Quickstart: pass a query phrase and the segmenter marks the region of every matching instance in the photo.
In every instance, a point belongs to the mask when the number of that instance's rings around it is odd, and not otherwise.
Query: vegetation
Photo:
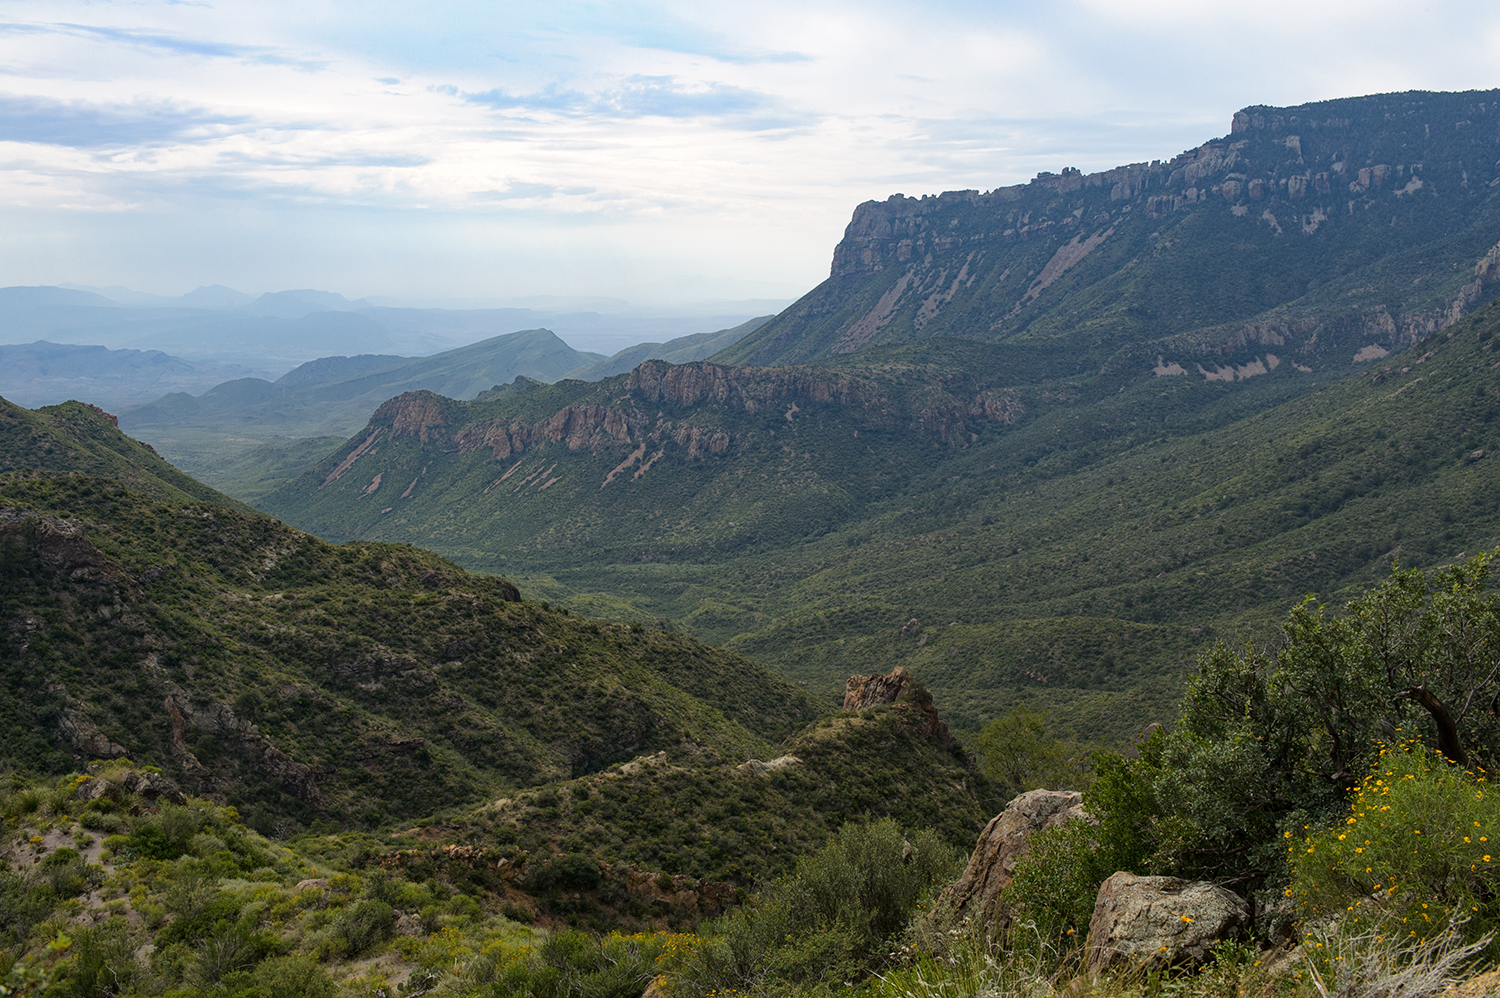
[[[965,398],[1005,390],[1005,356],[980,345],[935,341],[857,357],[864,365],[839,372],[881,405],[797,397],[749,412],[729,404],[647,402],[624,381],[539,387],[482,403],[440,403],[447,429],[379,440],[329,487],[317,488],[354,448],[393,419],[389,414],[266,505],[285,519],[332,537],[376,536],[429,546],[471,567],[506,572],[540,596],[592,614],[669,626],[721,643],[830,697],[850,674],[906,666],[931,686],[954,728],[972,733],[1020,702],[1047,712],[1060,737],[1118,742],[1168,717],[1192,657],[1220,640],[1267,640],[1279,618],[1310,590],[1343,599],[1384,576],[1394,561],[1427,568],[1500,541],[1495,462],[1500,397],[1489,371],[1500,314],[1493,306],[1420,347],[1418,357],[1393,357],[1332,386],[1283,364],[1274,373],[1234,385],[1077,378],[1016,390],[1026,413],[1011,425],[964,416],[958,441],[923,428],[922,412],[967,412]],[[453,439],[498,424],[538,425],[569,408],[595,405],[643,420],[638,439],[663,453],[640,477],[638,463],[600,485],[640,442],[578,447],[538,443],[499,462],[488,447],[452,455]],[[658,420],[727,432],[729,450],[692,457],[669,437],[651,444]],[[749,389],[774,384],[774,372],[733,374]]]
[[[426,551],[384,544],[329,545],[234,504],[154,500],[107,479],[74,473],[30,471],[0,475],[0,614],[10,624],[1,636],[0,675],[8,695],[0,700],[3,764],[41,773],[64,773],[89,758],[129,756],[156,762],[191,789],[227,795],[262,832],[288,834],[323,818],[366,827],[419,817],[528,786],[600,770],[640,754],[684,747],[729,763],[768,755],[772,744],[816,716],[818,708],[802,691],[745,661],[679,634],[585,619],[520,598],[503,578],[472,576]],[[63,409],[91,434],[125,441],[103,416],[77,406]]]

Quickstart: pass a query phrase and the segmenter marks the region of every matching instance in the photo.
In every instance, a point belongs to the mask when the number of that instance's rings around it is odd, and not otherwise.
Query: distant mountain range
[[[155,350],[112,350],[102,346],[51,343],[44,340],[26,344],[0,345],[0,395],[28,408],[80,398],[116,411],[176,392],[200,393],[219,383],[238,378],[271,376],[266,370],[205,360],[189,361]]]
[[[627,344],[664,341],[733,326],[781,307],[785,302],[707,302],[671,308],[637,308],[620,301],[596,299],[540,299],[523,306],[475,309],[411,308],[371,299],[350,300],[336,293],[313,290],[280,291],[253,297],[223,287],[203,288],[177,298],[141,294],[118,288],[87,290],[77,287],[0,287],[0,343],[24,344],[36,341],[164,352],[193,365],[205,361],[279,373],[306,361],[325,356],[376,353],[405,356],[428,355],[521,329],[548,327],[585,351],[599,345],[607,355]]]

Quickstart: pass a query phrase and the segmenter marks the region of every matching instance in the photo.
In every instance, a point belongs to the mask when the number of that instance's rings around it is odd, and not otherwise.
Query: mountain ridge
[[[1000,342],[1063,336],[1090,340],[1089,362],[1099,364],[1123,344],[1277,318],[1300,346],[1315,342],[1297,322],[1354,321],[1366,343],[1393,352],[1446,325],[1496,293],[1494,263],[1472,278],[1460,273],[1495,254],[1500,213],[1493,134],[1500,125],[1500,90],[1451,94],[1415,92],[1326,101],[1289,108],[1251,107],[1236,113],[1229,134],[1173,157],[1089,174],[1070,169],[1007,188],[865,202],[858,207],[834,253],[829,278],[764,327],[714,357],[724,364],[822,363],[870,344],[895,344],[937,334]],[[1221,334],[1214,351],[1245,364],[1251,359]],[[1406,274],[1410,287],[1380,280],[1382,268]]]

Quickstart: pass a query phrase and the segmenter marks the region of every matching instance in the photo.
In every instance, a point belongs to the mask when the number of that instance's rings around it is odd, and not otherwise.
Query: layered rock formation
[[[1091,367],[1134,342],[1244,322],[1288,308],[1281,321],[1332,322],[1320,335],[1297,336],[1291,344],[1304,367],[1343,366],[1363,344],[1395,350],[1454,322],[1495,291],[1486,261],[1495,242],[1484,199],[1500,175],[1491,146],[1500,118],[1500,91],[1455,94],[1409,93],[1337,100],[1286,108],[1251,107],[1235,114],[1229,134],[1170,157],[1088,174],[1073,169],[1041,173],[1028,184],[867,202],[857,207],[833,256],[829,279],[786,311],[715,358],[745,364],[799,363],[929,336],[994,340],[1060,336],[1088,327],[1095,353],[1083,366]],[[1419,245],[1425,274],[1388,299],[1371,294],[1359,268],[1385,266]],[[1253,358],[1232,346],[1232,325],[1206,350],[1176,358],[1247,365]]]

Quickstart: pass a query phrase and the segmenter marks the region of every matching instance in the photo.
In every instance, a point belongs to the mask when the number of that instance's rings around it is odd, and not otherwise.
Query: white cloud
[[[374,2],[251,0],[216,6],[94,4],[83,0],[9,0],[0,29],[0,198],[24,215],[28,236],[0,253],[9,280],[167,286],[313,284],[398,294],[467,293],[587,292],[712,271],[740,281],[817,282],[853,205],[864,198],[1011,183],[1064,166],[1094,169],[1171,154],[1224,131],[1235,108],[1415,87],[1494,87],[1500,16],[1461,3],[1300,5],[1284,0],[1238,9],[1173,0],[1078,0],[1039,7],[968,3],[747,1],[733,6],[660,2]]]

